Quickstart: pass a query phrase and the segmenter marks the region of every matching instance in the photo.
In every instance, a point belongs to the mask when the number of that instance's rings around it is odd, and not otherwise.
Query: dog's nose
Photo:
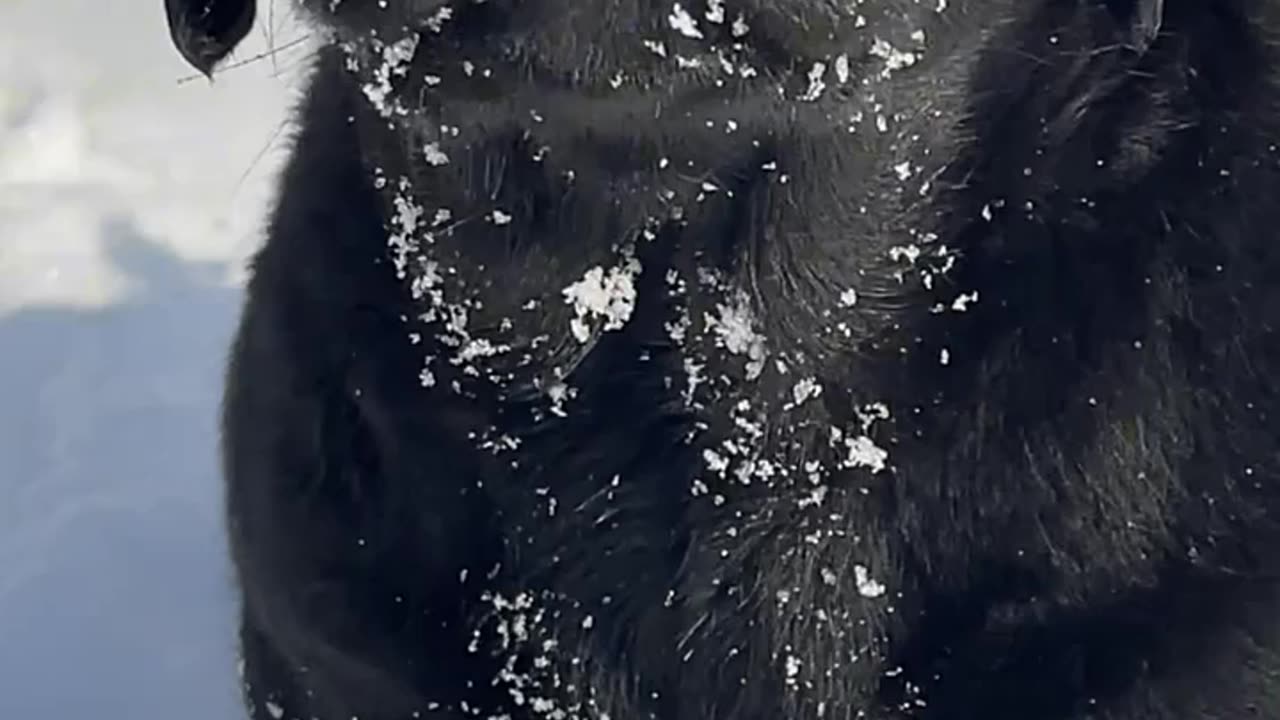
[[[204,75],[210,76],[214,67],[225,58],[248,33],[254,22],[256,9],[256,0],[165,0],[166,13],[172,41],[185,60]]]

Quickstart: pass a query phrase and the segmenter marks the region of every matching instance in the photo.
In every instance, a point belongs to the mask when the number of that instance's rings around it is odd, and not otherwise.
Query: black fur
[[[312,15],[335,34],[320,55],[265,247],[257,257],[225,394],[225,455],[230,533],[242,591],[246,697],[257,717],[381,720],[416,717],[707,720],[899,718],[930,720],[1176,720],[1280,717],[1280,559],[1276,554],[1280,432],[1280,151],[1280,9],[1268,0],[734,0],[674,3],[637,0],[313,1]],[[564,292],[592,268],[635,289],[607,318],[569,303]]]

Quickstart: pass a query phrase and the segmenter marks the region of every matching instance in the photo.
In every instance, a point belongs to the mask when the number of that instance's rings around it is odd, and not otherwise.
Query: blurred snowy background
[[[275,47],[278,52],[222,73],[213,85],[192,75],[169,44],[161,0],[0,0],[0,718],[9,720],[226,720],[240,716],[234,672],[233,594],[222,534],[216,452],[216,417],[222,365],[239,306],[244,260],[257,244],[288,134],[282,122],[299,88],[307,47],[286,0],[261,3],[259,25],[235,59],[244,61]]]

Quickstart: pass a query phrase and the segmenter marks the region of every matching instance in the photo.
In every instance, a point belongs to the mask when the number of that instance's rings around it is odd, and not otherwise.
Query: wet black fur
[[[651,61],[628,56],[627,34],[660,27],[671,4],[616,0],[492,1],[463,11],[426,59],[484,58],[486,36],[519,38],[532,79],[446,102],[476,109],[462,129],[472,153],[435,193],[462,205],[487,202],[495,163],[507,169],[495,192],[516,213],[501,252],[486,242],[496,230],[461,231],[459,267],[506,308],[505,290],[556,289],[580,274],[577,258],[606,258],[602,233],[649,210],[637,199],[660,184],[638,159],[670,154],[719,167],[737,193],[667,225],[646,250],[636,314],[623,330],[601,336],[573,374],[580,393],[564,419],[518,420],[510,398],[419,386],[424,347],[409,344],[405,319],[418,312],[388,259],[385,201],[370,184],[374,166],[393,177],[422,170],[393,151],[404,141],[373,115],[336,49],[321,52],[263,251],[258,255],[228,375],[224,426],[229,530],[243,598],[242,634],[248,703],[258,717],[381,720],[414,717],[539,717],[493,680],[500,670],[485,592],[548,591],[540,631],[582,662],[560,670],[577,687],[534,690],[564,706],[585,692],[615,720],[915,717],[930,720],[1184,720],[1280,717],[1280,492],[1280,106],[1280,10],[1265,0],[952,0],[947,22],[929,26],[931,57],[884,90],[901,108],[936,108],[906,122],[930,152],[935,190],[910,198],[877,173],[893,149],[886,141],[824,130],[822,117],[767,102],[731,107],[742,133],[702,134],[679,117],[643,122],[651,97],[592,104],[613,70]],[[682,374],[662,324],[670,311],[661,280],[665,268],[688,270],[696,256],[748,286],[768,340],[824,381],[823,422],[846,419],[851,402],[886,401],[895,415],[875,435],[890,452],[888,472],[837,477],[821,516],[796,510],[796,489],[753,486],[718,507],[688,492],[707,438],[726,432],[727,404],[689,412],[663,380]],[[758,13],[762,62],[780,73],[825,50],[820,0],[733,1]],[[904,228],[927,228],[962,254],[931,291],[879,265]],[[338,20],[352,38],[373,28],[390,40],[435,10],[436,2],[342,2]],[[522,127],[552,137],[553,167],[582,173],[576,196],[523,163],[513,138]],[[852,340],[829,339],[819,308],[845,285],[859,288]],[[524,439],[516,470],[467,436],[494,423]],[[853,563],[866,565],[890,595],[868,600],[854,587]],[[933,305],[974,289],[981,297],[966,313],[930,313]],[[791,416],[800,445],[770,438],[780,452],[806,452],[809,417]],[[524,110],[549,90],[546,128],[530,126]],[[781,380],[767,375],[745,395],[786,395]],[[917,2],[885,0],[877,4],[925,23]],[[785,187],[757,168],[771,157],[791,172]],[[515,334],[568,323],[551,309]],[[786,656],[800,658],[799,688],[786,685]],[[230,18],[250,3],[220,0]]]

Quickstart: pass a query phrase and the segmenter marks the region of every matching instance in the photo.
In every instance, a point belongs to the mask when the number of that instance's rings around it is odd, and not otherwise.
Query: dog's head
[[[722,247],[694,249],[734,261],[749,257],[766,276],[744,283],[757,288],[815,276],[811,268],[787,270],[788,257],[826,257],[836,276],[816,284],[865,283],[858,293],[900,307],[900,272],[878,267],[891,247],[933,236],[949,246],[995,236],[983,207],[1035,208],[1036,217],[1065,211],[1095,224],[1093,208],[1079,209],[1080,198],[1131,184],[1158,164],[1176,129],[1187,126],[1186,65],[1204,62],[1186,43],[1206,5],[1188,0],[406,0],[296,0],[308,19],[343,46],[344,65],[381,117],[363,136],[369,161],[386,174],[381,183],[410,184],[431,218],[445,206],[455,217],[501,217],[484,225],[496,240],[481,244],[476,223],[434,241],[437,252],[457,236],[461,260],[485,267],[485,279],[511,291],[509,304],[490,298],[483,305],[494,312],[535,293],[510,251],[549,253],[565,277],[539,278],[552,295],[593,264],[609,267],[609,245],[585,247],[589,239],[629,232],[652,218],[705,226],[698,238],[734,238]],[[207,74],[246,36],[255,14],[255,0],[166,0],[171,33],[182,56]],[[794,333],[808,324],[788,317],[778,323]],[[1152,43],[1162,29],[1176,42]],[[492,279],[505,267],[518,277]]]
[[[1255,97],[1264,72],[1250,18],[1277,11],[1254,0],[299,0],[313,21],[339,38],[355,88],[379,110],[374,123],[355,117],[385,200],[394,259],[441,339],[428,367],[438,388],[483,376],[521,390],[527,374],[564,395],[563,383],[612,329],[641,317],[655,347],[674,346],[689,362],[671,361],[673,384],[729,409],[741,398],[789,430],[784,412],[820,412],[799,402],[794,377],[818,376],[832,417],[843,418],[860,398],[855,360],[883,360],[892,407],[931,407],[939,397],[972,399],[972,424],[987,422],[986,408],[1027,406],[1019,420],[1056,410],[1087,385],[1071,337],[1087,350],[1113,341],[1128,354],[1152,249],[1176,225],[1193,229],[1233,215],[1236,189],[1250,187],[1245,160],[1267,156],[1262,132],[1228,132],[1259,121]],[[245,36],[254,14],[254,0],[166,0],[174,43],[193,65],[207,73]],[[986,364],[951,358],[950,349],[998,343],[1008,350]],[[667,324],[666,295],[679,296],[688,311]],[[788,457],[794,432],[778,432],[774,457]],[[1079,521],[1085,527],[1130,517],[1120,512]],[[941,312],[978,298],[973,312]],[[637,277],[666,285],[633,290]],[[765,347],[786,352],[767,365]]]

